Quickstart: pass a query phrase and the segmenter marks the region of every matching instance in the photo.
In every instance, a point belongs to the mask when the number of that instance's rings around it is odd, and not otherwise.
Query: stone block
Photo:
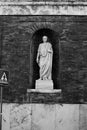
[[[33,113],[32,118],[32,130],[55,130],[55,105],[41,104],[33,104],[32,107],[32,115]]]
[[[10,130],[10,105],[8,104],[3,104],[2,109],[2,130]]]
[[[78,130],[87,130],[87,105],[85,104],[80,104],[80,108],[79,119],[80,123],[79,121],[79,127],[80,129]]]
[[[10,116],[9,114],[10,118],[10,129],[8,130],[31,130],[31,103],[30,105],[28,104],[22,104],[24,105],[16,104],[12,104],[10,110]]]
[[[87,105],[85,104],[44,104],[46,103],[42,104],[41,103],[39,104],[35,103],[29,104],[16,104],[10,103],[12,104],[3,104],[3,113],[2,126],[2,130],[37,130],[87,130],[87,122]]]
[[[37,89],[53,89],[53,81],[51,80],[36,80],[36,86],[35,84],[36,88]]]
[[[79,105],[77,104],[72,104],[74,105],[70,104],[72,105],[68,104],[64,104],[62,105],[56,104],[56,108],[55,112],[56,110],[55,121],[55,130],[79,130]]]

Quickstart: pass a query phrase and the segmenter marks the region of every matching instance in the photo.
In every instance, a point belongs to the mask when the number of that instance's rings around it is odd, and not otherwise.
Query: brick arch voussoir
[[[45,22],[47,23],[41,23],[35,24],[31,27],[31,31],[32,35],[37,31],[41,29],[49,29],[55,31],[54,27],[49,23]]]

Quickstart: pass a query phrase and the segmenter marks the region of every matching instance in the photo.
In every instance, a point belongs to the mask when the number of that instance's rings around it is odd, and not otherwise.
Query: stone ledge
[[[48,1],[44,1],[46,2],[42,1],[36,2],[38,1],[34,2],[36,1],[24,1],[26,0],[18,1],[20,0],[13,2],[15,1],[8,0],[3,2],[2,0],[0,3],[0,5],[6,6],[7,5],[72,5],[70,6],[74,5],[78,5],[76,6],[81,5],[83,5],[81,6],[87,5],[87,2],[85,1],[54,1],[56,2]]]
[[[62,98],[62,94],[61,91],[62,93],[61,89],[57,90],[43,90],[39,89],[41,90],[32,89],[28,89],[27,92],[27,102],[32,103],[57,103],[61,102]]]
[[[63,91],[60,89],[55,89],[51,90],[39,89],[27,89],[27,93],[33,92],[44,93],[61,93]]]
[[[45,2],[43,1],[39,2],[25,1],[24,3],[24,0],[21,1],[23,2],[16,0],[15,2],[10,0],[8,0],[4,2],[0,2],[0,15],[87,15],[87,4],[86,0],[85,2],[79,1],[81,2],[77,1],[76,2],[74,1],[64,1],[66,2],[62,1],[54,2],[48,1],[50,2],[46,1]]]

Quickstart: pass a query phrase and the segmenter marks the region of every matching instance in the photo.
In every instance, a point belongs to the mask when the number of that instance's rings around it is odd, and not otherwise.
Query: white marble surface
[[[33,130],[55,130],[55,105],[51,105],[41,104],[40,105],[38,104],[34,105],[36,104],[33,104],[32,109],[33,116],[32,117],[32,126]]]
[[[37,89],[42,89],[49,90],[53,90],[53,81],[51,80],[36,80],[35,87]]]
[[[44,89],[27,89],[27,92],[34,92],[45,93],[43,92],[48,93],[61,93],[63,91],[60,89],[55,89],[51,90],[50,88],[50,90]]]
[[[71,104],[72,105],[68,104],[63,104],[63,107],[62,105],[60,106],[61,105],[56,105],[56,110],[55,121],[56,123],[55,130],[79,130],[79,105]]]
[[[80,128],[79,126],[80,129],[78,130],[87,130],[87,104],[82,104],[78,107],[80,107],[80,114],[79,112],[80,116],[79,114],[80,124]]]
[[[4,104],[2,108],[3,108],[2,111],[3,109],[2,114],[2,122],[3,126],[2,124],[2,130],[10,130],[10,104]]]
[[[3,107],[2,130],[87,130],[87,104],[3,104]]]
[[[13,104],[10,109],[10,130],[31,130],[31,105],[29,104],[20,105],[18,104]]]

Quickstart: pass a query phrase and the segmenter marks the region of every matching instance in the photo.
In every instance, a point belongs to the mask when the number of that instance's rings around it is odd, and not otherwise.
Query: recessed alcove
[[[32,89],[36,88],[35,87],[35,82],[38,78],[39,80],[39,67],[37,63],[36,64],[36,59],[38,47],[41,42],[42,44],[42,38],[45,34],[48,38],[48,41],[52,44],[53,52],[53,58],[52,73],[52,78],[54,85],[54,89],[59,89],[59,37],[58,33],[50,29],[44,28],[42,29],[40,29],[35,32],[32,37],[31,53],[31,58],[32,56],[31,61],[31,65],[32,63],[30,70],[31,68],[32,76],[32,82],[31,86],[32,84]]]

